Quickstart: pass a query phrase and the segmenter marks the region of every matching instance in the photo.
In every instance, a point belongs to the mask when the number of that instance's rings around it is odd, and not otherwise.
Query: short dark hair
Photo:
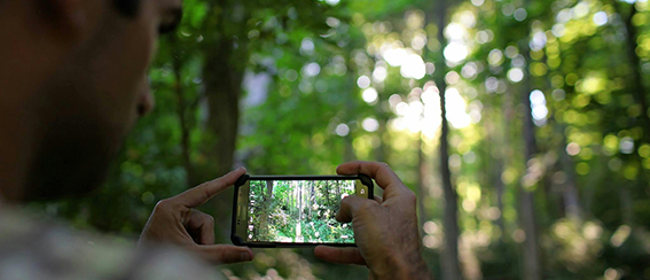
[[[115,8],[122,14],[125,16],[130,17],[134,17],[137,15],[139,8],[140,4],[140,0],[111,0],[114,4]]]

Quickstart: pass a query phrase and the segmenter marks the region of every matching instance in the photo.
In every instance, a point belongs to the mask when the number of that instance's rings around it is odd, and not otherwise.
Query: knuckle
[[[201,196],[203,200],[206,200],[211,197],[211,192],[210,190],[211,186],[215,185],[219,183],[218,179],[215,179],[215,180],[204,183],[194,188],[194,191]]]
[[[344,198],[340,201],[341,207],[346,206],[352,206],[352,202],[351,204],[353,198],[351,197],[353,196],[349,196]]]
[[[228,261],[227,260],[228,255],[227,252],[223,251],[219,251],[216,255],[217,259],[222,262]]]
[[[222,250],[220,254],[220,260],[223,262],[228,263],[236,261],[236,253],[225,250]]]
[[[372,213],[373,211],[374,205],[368,201],[369,202],[365,202],[359,205],[358,212],[360,214],[365,214]]]
[[[171,213],[175,211],[179,210],[178,204],[174,201],[173,200],[168,198],[160,201],[157,203],[154,209],[154,212],[165,213]]]
[[[406,191],[404,197],[409,203],[415,204],[417,201],[417,197],[415,193],[411,190],[410,189]]]
[[[170,208],[172,203],[170,199],[165,199],[158,202],[155,207],[155,210],[160,211]]]

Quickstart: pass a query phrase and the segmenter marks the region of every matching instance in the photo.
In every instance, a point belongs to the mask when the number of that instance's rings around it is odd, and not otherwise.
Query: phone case
[[[356,179],[360,180],[362,184],[368,187],[368,199],[374,199],[374,185],[372,179],[366,175],[362,174],[350,176],[324,175],[309,176],[303,175],[292,175],[288,176],[276,175],[264,175],[254,176],[246,174],[238,179],[235,184],[235,193],[233,196],[233,205],[231,229],[231,240],[234,245],[239,246],[245,246],[253,248],[312,248],[321,245],[336,247],[356,247],[356,244],[342,243],[286,243],[276,242],[262,243],[258,242],[252,243],[246,243],[236,234],[237,204],[238,203],[237,196],[241,187],[249,180],[329,180],[352,179]]]

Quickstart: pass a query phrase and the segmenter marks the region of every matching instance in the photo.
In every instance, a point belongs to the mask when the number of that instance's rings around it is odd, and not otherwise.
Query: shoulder
[[[0,279],[8,280],[19,279],[150,279],[162,280],[170,279],[224,279],[217,270],[181,250],[169,247],[149,247],[136,249],[134,241],[121,238],[100,236],[76,231],[66,226],[41,222],[29,215],[13,209],[0,209]]]

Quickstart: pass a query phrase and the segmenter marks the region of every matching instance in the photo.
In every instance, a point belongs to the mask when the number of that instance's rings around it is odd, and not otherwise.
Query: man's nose
[[[142,83],[138,100],[138,115],[141,117],[145,116],[153,110],[155,105],[155,100],[149,85],[148,78],[145,78]]]

